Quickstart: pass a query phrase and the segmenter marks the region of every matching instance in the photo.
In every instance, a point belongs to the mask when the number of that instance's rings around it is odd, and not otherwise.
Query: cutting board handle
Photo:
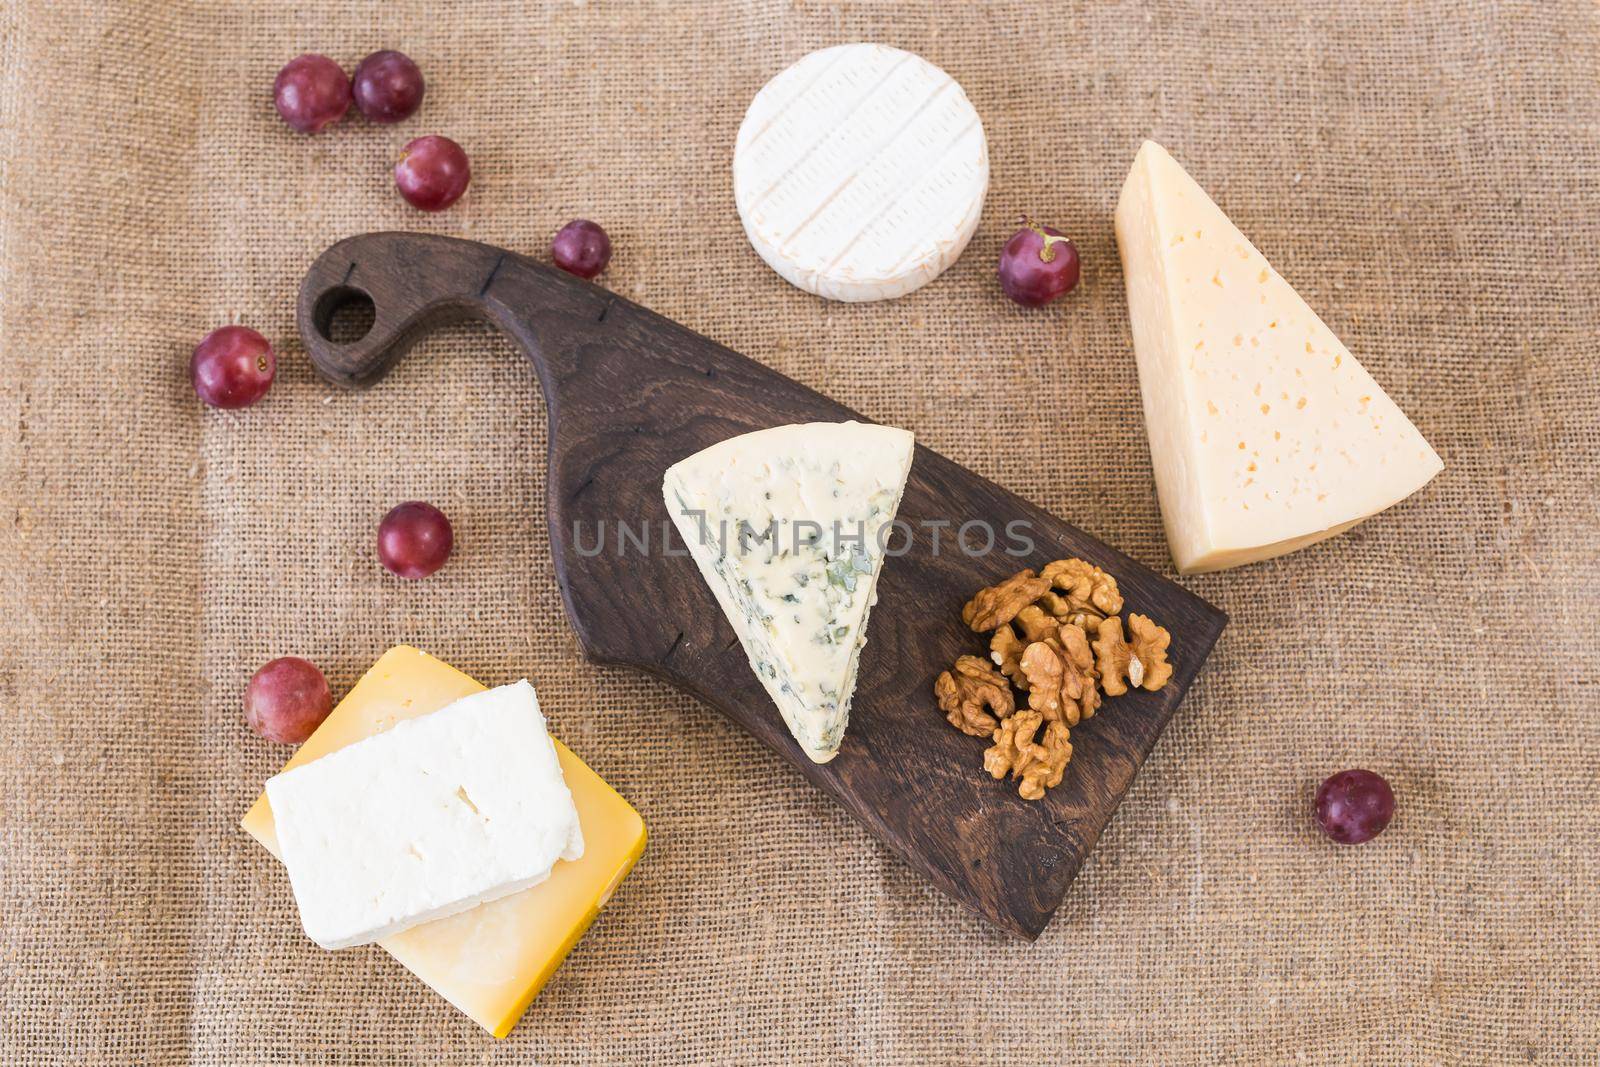
[[[422,336],[444,323],[485,317],[512,335],[531,357],[548,397],[577,346],[560,345],[558,335],[570,334],[572,324],[602,321],[614,298],[607,292],[562,271],[509,252],[467,240],[408,232],[380,232],[351,237],[332,246],[317,259],[302,282],[297,308],[298,328],[312,362],[324,376],[348,386],[365,386],[377,381]],[[370,302],[372,326],[358,339],[336,342],[335,316],[343,309]]]
[[[526,352],[540,381],[548,415],[547,518],[555,573],[577,637],[591,659],[651,670],[697,692],[702,681],[665,652],[678,649],[681,631],[647,624],[669,599],[647,591],[661,579],[661,552],[679,546],[668,525],[659,489],[665,468],[706,445],[747,430],[794,421],[835,421],[855,417],[848,409],[665,318],[561,270],[501,249],[461,239],[405,232],[381,232],[348,238],[330,247],[311,265],[300,289],[297,310],[300,336],[314,366],[328,379],[360,388],[378,381],[420,339],[439,325],[466,319],[488,319]],[[371,325],[361,337],[344,340],[335,320],[341,308],[371,302]],[[708,590],[673,582],[676,592],[695,599],[671,605],[674,612],[699,610]],[[623,535],[655,542],[648,561],[629,551],[638,541],[623,542]],[[676,576],[700,583],[691,567]]]

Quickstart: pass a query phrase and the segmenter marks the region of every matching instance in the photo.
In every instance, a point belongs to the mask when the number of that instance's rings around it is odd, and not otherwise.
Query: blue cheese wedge
[[[268,779],[266,790],[282,854],[307,935],[324,948],[334,949],[367,943],[526,889],[548,879],[557,861],[581,858],[585,847],[577,813],[532,686],[525,680],[470,696]]]
[[[914,435],[901,429],[850,422],[790,425],[750,433],[721,442],[674,465],[665,473],[664,494],[668,510],[691,554],[737,634],[755,672],[808,757],[821,764],[835,757],[846,728],[868,617],[912,458]]]

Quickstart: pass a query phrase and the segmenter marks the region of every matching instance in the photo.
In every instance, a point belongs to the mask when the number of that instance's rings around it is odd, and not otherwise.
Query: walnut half
[[[1028,689],[1028,683],[1020,665],[1020,657],[1029,644],[1057,637],[1062,624],[1037,606],[1031,604],[1019,610],[1012,622],[999,625],[990,640],[991,658],[1019,688]]]
[[[1103,619],[1102,615],[1092,608],[1075,607],[1068,598],[1054,591],[1047,591],[1035,602],[1039,608],[1064,623],[1070,623],[1079,627],[1091,635],[1096,634]]]
[[[1092,716],[1100,703],[1100,695],[1092,674],[1093,658],[1086,636],[1080,628],[1067,623],[1059,628],[1058,637],[1030,644],[1020,658],[1019,665],[1028,682],[1029,707],[1041,713],[1046,721],[1059,721],[1069,726]]]
[[[1174,669],[1165,656],[1171,636],[1146,616],[1132,613],[1129,617],[1129,636],[1124,638],[1120,617],[1112,617],[1104,620],[1094,644],[1097,666],[1106,695],[1117,696],[1126,693],[1131,687],[1154,691],[1161,689],[1171,678]]]
[[[1064,595],[1068,607],[1075,612],[1091,612],[1101,617],[1107,617],[1121,613],[1123,602],[1116,580],[1101,569],[1081,559],[1070,558],[1049,563],[1039,575]]]
[[[1011,716],[1015,708],[1012,692],[1005,678],[977,656],[965,655],[959,657],[953,668],[940,674],[935,683],[934,692],[940,708],[952,726],[971,736],[990,737],[999,725],[998,720]]]
[[[981,590],[963,607],[962,620],[975,632],[986,632],[1011,621],[1021,609],[1033,602],[1051,586],[1049,580],[1036,575],[1032,569],[1025,569],[1000,583]]]
[[[1032,800],[1041,799],[1047,789],[1059,785],[1072,754],[1068,728],[1060,722],[1053,722],[1046,725],[1042,742],[1029,746],[1033,758],[1023,772],[1019,792],[1023,799]]]
[[[1003,722],[994,734],[994,745],[985,752],[984,767],[996,779],[1009,775],[1020,780],[1019,793],[1024,799],[1035,800],[1042,798],[1046,789],[1059,785],[1072,752],[1068,728],[1058,720],[1046,724],[1043,737],[1035,740],[1043,719],[1037,711],[1020,712]]]

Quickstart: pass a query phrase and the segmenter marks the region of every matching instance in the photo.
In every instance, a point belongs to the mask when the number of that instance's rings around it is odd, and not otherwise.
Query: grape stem
[[[1041,238],[1043,243],[1039,251],[1039,258],[1046,263],[1053,262],[1056,254],[1054,246],[1057,243],[1070,243],[1070,238],[1065,236],[1047,234],[1043,228],[1029,217],[1025,215],[1019,219],[1022,225],[1038,234]]]

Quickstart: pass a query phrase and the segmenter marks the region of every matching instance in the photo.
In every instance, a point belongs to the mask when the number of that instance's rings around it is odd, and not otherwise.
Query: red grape
[[[212,406],[222,408],[242,408],[252,405],[266,395],[275,377],[276,359],[269,342],[256,330],[232,324],[212,331],[194,348],[190,368],[193,387],[202,400]]]
[[[371,121],[388,124],[401,121],[413,114],[422,102],[425,86],[420,70],[410,58],[397,51],[385,50],[370,54],[358,64],[352,79],[354,102],[363,115]]]
[[[379,527],[377,547],[380,560],[387,569],[401,578],[418,579],[431,575],[444,565],[451,553],[453,545],[452,527],[446,516],[434,506],[419,500],[399,504],[385,516]]]
[[[467,155],[456,142],[442,136],[432,135],[411,140],[404,148],[402,157],[395,169],[395,180],[401,194],[412,206],[425,211],[440,211],[456,202],[466,190],[470,180],[470,168]]]
[[[1052,227],[1038,225],[1025,218],[1024,225],[1006,243],[999,258],[998,275],[1003,292],[1017,303],[1031,307],[1043,306],[1075,287],[1080,278],[1080,261],[1078,251],[1071,240]]]
[[[1315,801],[1315,818],[1322,830],[1334,841],[1343,844],[1357,844],[1370,840],[1385,829],[1394,814],[1395,800],[1389,785],[1383,777],[1369,770],[1353,769],[1334,774],[1323,782],[1317,791]]]
[[[567,223],[555,236],[551,248],[553,261],[559,268],[583,278],[592,279],[605,269],[611,257],[611,244],[605,230],[594,222],[581,219]]]
[[[280,70],[274,85],[274,101],[279,114],[288,125],[300,132],[315,133],[340,120],[348,110],[352,98],[349,78],[338,64],[328,57],[315,54],[306,54],[293,59]]]
[[[278,743],[298,744],[306,740],[330,713],[332,706],[330,690],[322,672],[314,665],[303,659],[291,656],[274,659],[258,670],[248,684],[244,699],[244,711],[247,724],[262,737]]]

